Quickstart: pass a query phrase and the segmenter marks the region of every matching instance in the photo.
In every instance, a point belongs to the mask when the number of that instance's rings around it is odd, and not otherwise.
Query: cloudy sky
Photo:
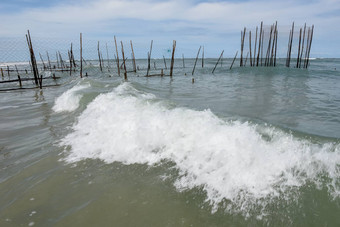
[[[121,40],[126,41],[131,39],[140,44],[149,43],[152,38],[155,44],[171,46],[173,40],[177,40],[177,45],[187,52],[192,52],[202,45],[206,47],[207,54],[212,56],[219,55],[220,50],[224,49],[226,56],[233,56],[235,51],[239,49],[240,37],[240,32],[243,27],[254,30],[262,21],[268,26],[277,20],[279,27],[279,40],[286,44],[288,40],[287,35],[293,20],[297,27],[301,27],[305,22],[309,25],[315,24],[313,44],[311,53],[312,57],[340,57],[340,0],[205,0],[80,0],[1,0],[0,7],[0,38],[24,37],[26,30],[29,29],[34,36],[42,38],[59,38],[78,37],[81,31],[85,39],[102,40],[111,40],[114,34]]]

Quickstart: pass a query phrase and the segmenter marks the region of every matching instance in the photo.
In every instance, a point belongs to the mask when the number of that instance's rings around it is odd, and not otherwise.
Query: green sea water
[[[137,60],[140,71],[128,73],[128,81],[124,81],[112,65],[101,72],[96,61],[88,61],[84,68],[84,75],[87,71],[89,76],[79,79],[79,71],[72,74],[57,72],[58,80],[46,80],[45,84],[61,86],[0,92],[0,226],[340,226],[340,220],[340,66],[340,59],[312,59],[308,69],[286,68],[282,59],[277,67],[239,67],[236,63],[230,71],[231,59],[226,59],[212,72],[217,59],[206,59],[204,68],[199,61],[192,76],[194,59],[187,59],[183,68],[181,59],[176,60],[173,78],[166,76],[145,77],[147,60]],[[159,74],[162,67],[168,76],[170,69],[163,67],[163,60],[154,60],[156,68],[152,67],[150,74]],[[2,84],[0,89],[7,89],[18,84]],[[23,87],[33,87],[32,82],[25,82]],[[50,76],[50,72],[42,72],[46,76]]]

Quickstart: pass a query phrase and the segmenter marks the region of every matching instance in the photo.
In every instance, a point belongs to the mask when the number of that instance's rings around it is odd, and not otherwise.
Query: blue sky
[[[232,0],[228,1],[178,0],[77,0],[1,0],[0,7],[0,38],[24,37],[26,30],[29,29],[34,36],[42,39],[57,38],[67,40],[75,39],[82,32],[85,40],[96,40],[111,41],[115,34],[119,40],[127,41],[131,39],[138,45],[147,47],[152,38],[156,47],[163,48],[172,44],[172,40],[177,40],[177,46],[187,55],[194,55],[200,45],[205,45],[206,56],[217,57],[223,48],[226,56],[233,56],[235,51],[239,49],[241,29],[245,26],[253,32],[262,20],[268,26],[278,20],[279,28],[279,41],[283,50],[279,50],[281,55],[285,55],[285,51],[289,28],[294,20],[297,27],[301,27],[305,22],[309,25],[315,24],[315,30],[312,49],[311,53],[312,57],[340,57],[340,0],[288,0],[284,1],[268,0]]]

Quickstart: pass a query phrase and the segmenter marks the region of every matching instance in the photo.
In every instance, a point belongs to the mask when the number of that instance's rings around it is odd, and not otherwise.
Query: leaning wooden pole
[[[133,71],[136,72],[137,71],[136,67],[136,63],[135,58],[133,47],[132,40],[130,40],[132,55],[133,67]]]
[[[300,59],[299,61],[300,56],[301,44],[302,32],[302,28],[300,28],[299,39],[298,51],[297,58],[296,68],[299,68],[299,63]]]
[[[117,61],[117,66],[118,76],[120,76],[120,70],[119,57],[117,44],[116,40],[116,36],[114,36],[115,45],[116,51],[116,61],[117,59],[116,63]]]
[[[231,70],[236,59],[238,52],[239,51],[237,51],[232,62],[231,67],[230,65],[230,70]]]
[[[28,29],[28,34],[26,36],[27,41],[30,53],[32,69],[33,71],[35,83],[38,87],[39,84],[39,74],[38,69],[36,63],[33,47],[31,40],[30,34]]]
[[[306,68],[308,68],[309,63],[310,53],[312,42],[313,35],[314,25],[312,25],[311,33],[309,46],[308,51],[307,63]]]
[[[256,56],[257,42],[257,38],[258,28],[256,25],[256,31],[255,42],[254,53],[252,66],[255,66],[256,62]]]
[[[123,46],[123,42],[121,40],[121,48],[123,60],[124,70],[124,79],[127,80],[127,73],[125,61],[124,50]]]
[[[167,69],[166,60],[163,54],[163,58],[165,69]]]
[[[249,31],[249,45],[250,59],[249,58],[250,62],[250,66],[252,66],[253,62],[252,61],[252,55],[251,40],[251,31]]]
[[[82,55],[82,33],[80,33],[80,76],[82,79],[82,61],[83,63],[82,58],[83,60]]]
[[[98,49],[98,53],[99,63],[100,69],[102,72],[102,64],[100,50],[99,42],[98,40],[97,51]]]
[[[217,61],[213,70],[212,72],[213,74],[219,62],[223,55],[224,51],[224,49],[221,53],[219,59],[218,57],[218,61]]]
[[[202,56],[202,69],[204,66],[204,47],[203,45]]]
[[[262,34],[263,22],[261,22],[260,30],[259,39],[259,44],[257,58],[256,66],[259,66],[260,50],[261,50],[261,42]]]
[[[194,73],[196,65],[198,58],[201,48],[201,46],[200,46],[198,51],[197,54],[194,65],[192,72],[192,75],[194,75]]]
[[[299,66],[297,67],[301,68],[301,63],[303,55],[304,49],[305,38],[306,28],[306,24],[305,22],[304,27],[303,33],[302,48],[300,54],[299,62]]]
[[[173,40],[173,45],[172,56],[171,60],[170,73],[170,78],[172,78],[173,73],[174,61],[174,57],[176,46],[176,42],[177,41]]]

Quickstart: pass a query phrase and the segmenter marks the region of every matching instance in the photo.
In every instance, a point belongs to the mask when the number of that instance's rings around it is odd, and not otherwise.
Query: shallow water
[[[340,102],[339,59],[313,59],[308,70],[283,67],[283,60],[277,68],[235,67],[229,71],[231,59],[227,59],[211,73],[217,59],[206,59],[204,69],[198,64],[193,77],[191,73],[194,59],[186,60],[186,69],[178,60],[172,80],[168,77],[143,77],[146,73],[145,69],[128,75],[128,82],[124,82],[114,70],[99,72],[96,61],[84,68],[89,75],[83,79],[63,73],[58,82],[62,86],[33,90],[2,92],[0,98],[0,226],[34,225],[81,226],[253,226],[340,226]],[[137,60],[137,65],[144,68],[147,60]],[[164,60],[156,60],[157,66],[161,66]],[[159,69],[152,69],[151,74],[160,73]]]

